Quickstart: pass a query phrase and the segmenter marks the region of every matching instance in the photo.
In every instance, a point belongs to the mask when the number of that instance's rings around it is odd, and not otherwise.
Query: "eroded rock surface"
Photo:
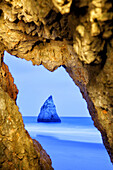
[[[7,170],[15,169],[38,170],[44,169],[51,170],[53,169],[51,165],[52,165],[51,159],[44,149],[42,148],[38,142],[32,140],[28,133],[24,128],[24,126],[22,116],[17,106],[16,105],[15,100],[17,92],[18,92],[16,86],[13,81],[13,79],[11,75],[8,71],[8,66],[2,63],[1,71],[2,75],[0,81],[1,79],[0,94],[0,169]],[[7,82],[7,75],[8,75],[10,79],[8,79],[8,85]],[[3,70],[4,68],[5,66],[7,69]]]
[[[94,125],[98,128],[102,135],[103,142],[107,150],[112,162],[113,162],[113,1],[111,0],[62,0],[21,0],[0,0],[0,52],[1,58],[0,62],[1,80],[5,75],[4,82],[1,86],[1,91],[9,96],[10,100],[16,99],[15,94],[17,94],[17,89],[12,90],[14,85],[11,82],[10,86],[6,86],[8,76],[4,74],[3,54],[5,49],[6,50],[17,57],[32,61],[33,65],[38,65],[43,64],[48,70],[53,71],[62,65],[72,78],[74,82],[78,85],[83,96],[87,102],[88,108],[94,122]],[[2,126],[6,126],[6,130],[8,127],[6,121],[2,121]],[[6,108],[6,103],[1,106]],[[5,96],[4,101],[9,100]],[[11,96],[10,90],[13,92]],[[1,130],[0,135],[3,134]]]

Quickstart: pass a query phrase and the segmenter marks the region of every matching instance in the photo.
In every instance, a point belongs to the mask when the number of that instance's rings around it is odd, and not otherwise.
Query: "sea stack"
[[[53,101],[53,100],[52,96],[49,96],[49,97],[44,103],[40,110],[40,112],[37,119],[37,122],[61,122],[61,121],[56,111],[56,107]]]

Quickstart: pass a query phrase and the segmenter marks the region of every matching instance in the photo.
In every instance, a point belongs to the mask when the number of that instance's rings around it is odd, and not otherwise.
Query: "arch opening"
[[[39,109],[43,103],[49,95],[53,95],[57,108],[58,111],[60,116],[79,117],[88,117],[90,116],[87,109],[87,105],[85,100],[83,99],[79,89],[74,83],[73,81],[63,67],[58,68],[56,71],[52,72],[49,71],[42,66],[33,66],[31,62],[29,61],[11,56],[6,51],[4,59],[5,63],[9,66],[9,70],[10,70],[14,78],[15,83],[19,89],[20,92],[19,92],[17,100],[17,105],[18,105],[23,116],[37,116]]]
[[[26,70],[24,63],[22,66],[22,62],[24,62],[24,60],[18,59],[16,59],[16,63],[18,63],[17,67],[13,62],[13,59],[11,63],[11,56],[9,56],[9,64],[8,63],[5,58],[5,61],[8,65],[13,64],[15,66],[16,66],[17,71],[17,72],[13,77],[20,79],[22,84],[24,85],[23,92],[22,92],[20,87],[21,95],[26,89],[26,95],[25,93],[26,98],[23,97],[23,99],[21,98],[22,103],[26,101],[28,107],[29,104],[29,108],[27,108],[29,112],[25,109],[22,110],[20,105],[20,111],[25,114],[24,115],[24,116],[33,115],[33,111],[35,116],[39,115],[38,114],[39,110],[38,110],[45,99],[52,93],[55,99],[55,103],[56,103],[59,116],[65,116],[69,114],[70,108],[68,111],[69,106],[70,101],[72,105],[72,96],[70,97],[68,96],[71,88],[72,93],[71,95],[74,95],[75,91],[77,93],[76,88],[75,90],[75,85],[68,75],[62,67],[58,69],[54,72],[52,73],[48,71],[45,68],[43,71],[43,66],[38,67],[32,66],[31,62],[25,62],[31,66],[26,65]],[[62,134],[58,136],[58,127],[53,126],[55,127],[54,128],[57,132],[57,137],[55,133],[55,136],[51,133],[51,126],[50,124],[49,128],[43,126],[44,131],[38,132],[38,136],[32,136],[31,133],[33,132],[29,132],[32,137],[36,137],[37,141],[38,139],[50,155],[53,161],[53,165],[57,167],[59,160],[55,161],[54,158],[55,154],[50,151],[52,150],[50,146],[54,147],[50,143],[54,141],[58,148],[58,139],[66,141],[66,136],[65,134],[68,134],[69,126],[67,130],[66,128],[66,133],[63,131],[64,133],[64,137]],[[85,137],[86,133],[79,131],[75,131],[75,127],[73,127],[73,132],[77,134],[78,132],[79,136],[78,141],[79,141],[81,136],[80,135],[84,133]],[[62,97],[64,98],[59,99],[59,95],[60,96],[64,95],[63,94],[63,89],[65,93],[67,93],[68,100],[67,103],[65,101],[66,101],[64,96]],[[85,109],[81,107],[81,105],[83,106],[84,105],[80,103],[80,107],[78,103],[77,103],[76,107],[75,105],[75,111],[77,107],[81,108],[81,117],[85,117],[82,114],[82,108],[83,110]],[[103,147],[103,145],[101,145],[101,149],[104,154],[106,158],[105,158],[109,163],[108,159],[109,159]],[[49,83],[49,87],[51,90],[50,92],[49,90],[43,98],[42,93],[44,96],[45,92],[45,91],[41,89],[48,89],[47,86],[48,82]],[[62,84],[62,90],[57,89],[57,92],[54,91],[55,87],[53,87],[53,83],[54,84],[61,87]],[[63,108],[61,103],[62,99],[64,104],[65,102],[67,107],[66,108],[65,106],[67,112],[66,112],[60,108]],[[88,144],[86,148],[83,153],[86,155],[85,151],[86,152],[89,146],[93,148],[93,150],[95,146]],[[33,89],[34,91],[35,96],[31,98],[28,97],[28,93],[33,93]],[[71,135],[70,142],[68,137],[69,144],[68,142],[68,146],[71,146],[73,142],[72,136]],[[69,79],[71,80],[72,86],[70,86],[69,91],[66,86],[64,87],[66,84],[69,86]],[[28,129],[28,130],[33,128],[32,127],[28,128],[30,122],[25,121],[25,124]],[[56,81],[56,77],[59,75],[61,76],[60,81],[60,83]],[[85,144],[81,147],[78,145],[74,146],[77,150],[78,147],[79,149],[85,147]],[[75,123],[76,121],[76,128],[78,126],[80,129],[80,124],[77,124],[79,120],[77,120],[73,122]],[[70,113],[70,116],[78,117],[79,115],[74,113],[71,115]],[[39,84],[42,80],[42,82],[44,83],[40,84],[40,88],[38,92],[36,89],[38,88]],[[48,130],[51,135],[49,133],[49,138],[47,137],[48,133],[43,132],[46,130],[47,131]],[[66,148],[63,147],[62,154],[64,154],[64,149],[67,149],[67,146],[65,144]],[[33,100],[33,103],[31,104],[33,98],[35,98],[36,103],[35,104]],[[74,161],[75,158],[75,156],[74,159],[70,158],[77,164],[78,159],[76,159],[77,161]],[[35,69],[31,71],[30,73],[30,66]],[[18,80],[15,79],[15,83],[16,83],[18,87]],[[68,153],[73,155],[72,150],[75,152],[71,147],[71,154],[70,152]],[[91,134],[92,136],[92,131],[88,132],[90,137]],[[30,87],[31,88],[27,89],[26,88],[28,85],[28,83]],[[40,92],[40,97],[37,98],[37,94],[39,94]],[[65,164],[64,160],[63,160],[60,166],[62,166],[62,163]],[[91,160],[93,165],[95,161],[92,161],[90,158],[90,162]],[[30,120],[32,124],[33,119],[30,119]],[[77,86],[78,93],[79,92],[80,94],[80,92]],[[34,76],[34,80],[30,78],[33,78],[32,75]],[[36,87],[33,86],[33,84],[36,84]],[[45,141],[46,139],[47,143],[45,144],[44,140]],[[67,77],[63,79],[62,75],[63,77],[67,76]],[[51,77],[50,81],[47,79]],[[60,105],[60,103],[62,107],[57,107]],[[101,158],[101,162],[103,160],[102,156]],[[87,111],[86,115],[89,116]],[[21,65],[19,66],[19,60]],[[11,73],[11,67],[9,66]],[[39,76],[43,74],[43,77]],[[22,82],[22,76],[24,77]],[[57,95],[58,96],[58,103],[57,100]],[[77,102],[78,100],[78,96],[76,100]],[[65,114],[62,114],[62,112],[65,112]],[[87,119],[83,119],[86,121],[87,123]],[[87,126],[83,126],[84,129]],[[58,151],[56,155],[60,153]],[[94,159],[93,155],[92,157],[91,155],[92,159]],[[88,143],[87,139],[85,142]],[[23,71],[24,73],[26,75],[23,75]],[[38,102],[40,102],[38,107]],[[30,107],[33,109],[31,111]],[[39,72],[39,75],[36,74]],[[39,80],[37,83],[37,79]],[[73,85],[74,89],[72,89]],[[18,100],[18,104],[19,106],[19,102]],[[36,104],[36,108],[34,107]],[[53,140],[55,137],[55,141]],[[98,147],[100,144],[99,145],[96,144]],[[102,166],[100,163],[100,167]],[[111,168],[109,164],[108,166]],[[44,78],[44,79],[41,78],[45,77]],[[42,95],[42,100],[41,98]],[[81,98],[82,100],[82,95]],[[75,99],[74,102],[75,104]],[[44,137],[45,134],[45,139]]]

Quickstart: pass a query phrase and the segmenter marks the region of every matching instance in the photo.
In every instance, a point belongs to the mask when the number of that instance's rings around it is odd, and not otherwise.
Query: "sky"
[[[88,117],[89,113],[87,109],[87,105],[85,100],[83,99],[79,89],[75,84],[63,67],[58,68],[56,71],[52,72],[49,71],[42,66],[33,66],[31,61],[26,61],[25,59],[21,59],[11,55],[6,52],[5,53],[4,57],[4,61],[8,66],[10,71],[14,79],[14,83],[16,84],[19,91],[19,93],[17,97],[17,105],[19,106],[19,110],[22,114],[24,116],[38,116],[41,107],[47,98],[51,95],[53,96],[54,104],[55,102],[57,112],[60,117],[67,116],[67,117],[71,116],[76,117]]]

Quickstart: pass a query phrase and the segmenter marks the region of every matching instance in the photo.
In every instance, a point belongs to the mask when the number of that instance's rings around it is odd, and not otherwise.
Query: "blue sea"
[[[29,132],[32,138],[34,138],[39,135],[49,136],[57,138],[63,140],[79,141],[82,142],[98,143],[102,143],[101,136],[99,132],[96,128],[94,128],[93,122],[90,117],[61,117],[61,123],[37,123],[37,117],[23,117],[24,123],[25,123],[25,127]]]
[[[38,140],[50,156],[52,160],[52,164],[54,169],[57,170],[106,170],[112,170],[113,166],[110,161],[109,157],[102,142],[101,135],[99,131],[94,127],[93,122],[90,117],[61,117],[61,123],[38,123],[37,121],[37,117],[25,117],[24,115],[23,119],[25,126],[26,129],[29,133],[32,138]]]

